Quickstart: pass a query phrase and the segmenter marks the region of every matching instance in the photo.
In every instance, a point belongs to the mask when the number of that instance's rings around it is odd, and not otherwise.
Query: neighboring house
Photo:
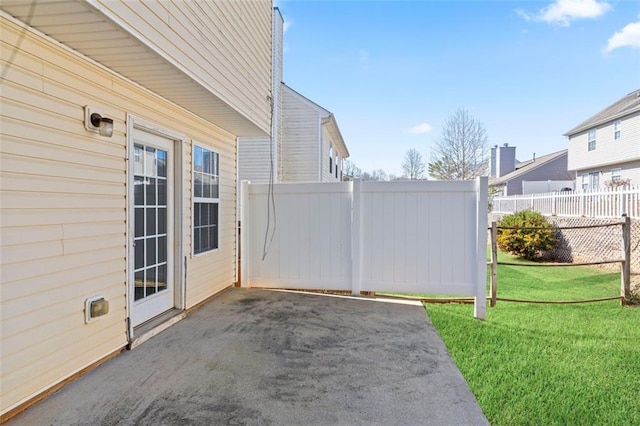
[[[516,162],[516,148],[506,145],[491,147],[491,156],[489,186],[502,195],[519,195],[533,192],[528,188],[545,188],[541,192],[549,192],[566,188],[574,189],[574,174],[567,171],[567,149],[521,162]]]
[[[349,153],[339,129],[334,115],[330,112],[297,92],[282,82],[283,69],[282,52],[282,39],[283,21],[279,10],[275,7],[273,20],[272,63],[273,63],[271,136],[264,137],[240,138],[238,142],[238,172],[239,180],[248,180],[254,183],[281,182],[336,182],[342,180],[344,162]]]
[[[0,412],[3,421],[71,378],[145,338],[183,317],[184,313],[235,283],[237,275],[237,137],[267,137],[270,132],[271,40],[272,3],[266,0],[238,3],[224,0],[201,2],[140,2],[120,0],[5,1],[0,2],[1,39],[2,43],[0,130],[1,143],[0,264],[1,275]]]
[[[344,161],[350,156],[333,114],[300,94],[286,85],[282,83],[282,124],[283,128],[282,153],[282,175],[280,181],[285,182],[333,182],[342,181]]]
[[[593,189],[605,187],[612,182],[628,180],[631,185],[636,186],[640,185],[640,89],[634,91],[567,132],[569,157],[568,164],[569,170],[576,171],[578,182],[578,187],[582,189]]]

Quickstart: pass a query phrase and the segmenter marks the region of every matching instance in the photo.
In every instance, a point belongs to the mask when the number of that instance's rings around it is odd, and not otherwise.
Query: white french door
[[[175,209],[174,188],[175,184],[174,159],[174,140],[135,128],[133,134],[132,160],[133,166],[129,184],[133,186],[133,196],[129,203],[133,213],[133,234],[129,241],[133,247],[130,265],[130,297],[132,298],[130,319],[134,327],[175,307],[174,258],[174,219]]]

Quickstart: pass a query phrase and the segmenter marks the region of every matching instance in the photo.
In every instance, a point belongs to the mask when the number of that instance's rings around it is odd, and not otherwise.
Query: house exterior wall
[[[239,181],[248,180],[254,183],[268,183],[271,173],[271,139],[267,137],[248,138],[244,137],[238,139],[238,177]]]
[[[532,169],[528,172],[509,180],[506,185],[506,195],[519,195],[523,193],[523,181],[537,181],[560,180],[572,180],[574,175],[573,173],[567,171],[567,155],[563,155],[542,165]]]
[[[319,169],[321,161],[319,157],[321,130],[321,120],[319,112],[289,90],[282,90],[283,106],[282,110],[283,118],[283,144],[282,157],[283,171],[282,182],[319,182]]]
[[[633,161],[605,166],[594,167],[580,170],[577,172],[576,183],[576,189],[596,189],[591,187],[589,176],[593,174],[597,174],[598,178],[599,187],[605,187],[608,182],[612,180],[614,173],[619,173],[620,179],[630,179],[630,186],[638,186],[640,183],[640,160],[636,161]]]
[[[185,136],[183,161],[185,177],[183,233],[188,281],[186,285],[186,308],[190,307],[234,283],[236,262],[236,149],[235,136],[118,75],[43,35],[0,15],[2,26],[2,107],[0,111],[1,154],[0,185],[2,198],[0,229],[1,311],[2,331],[0,346],[1,380],[0,397],[2,414],[127,344],[127,150],[127,114],[133,115]],[[218,250],[195,256],[191,255],[191,151],[193,140],[220,154],[220,245]],[[107,138],[85,131],[83,105],[99,107],[105,115],[114,119],[114,137]],[[103,295],[110,304],[109,314],[88,324],[84,323],[84,299],[97,294]]]
[[[146,44],[199,83],[267,132],[270,126],[270,107],[267,99],[270,94],[271,26],[272,2],[268,0],[240,1],[208,1],[204,2],[186,1],[170,2],[160,1],[88,0],[94,6],[128,32]]]
[[[322,160],[323,158],[322,167],[322,182],[340,182],[340,165],[338,159],[339,156],[335,147],[336,143],[328,130],[327,125],[323,125],[322,130]],[[330,151],[331,153],[331,169],[329,169],[329,163]],[[336,167],[338,167],[338,176],[336,176]]]
[[[640,111],[625,117],[621,118],[621,130],[620,139],[614,140],[614,120],[596,127],[596,149],[588,151],[588,137],[589,129],[569,137],[568,148],[569,155],[568,166],[569,170],[577,171],[578,175],[591,170],[602,170],[614,168],[624,163],[634,163],[640,160]],[[629,176],[636,176],[640,172],[628,170]],[[631,184],[636,185],[640,184],[640,180],[634,180]],[[602,180],[599,185],[605,185]]]

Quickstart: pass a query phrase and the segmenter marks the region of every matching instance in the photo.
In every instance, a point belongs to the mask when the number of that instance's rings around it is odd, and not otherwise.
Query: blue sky
[[[379,169],[400,175],[403,156],[408,149],[416,148],[426,160],[445,120],[459,108],[465,108],[486,127],[490,146],[507,143],[516,147],[517,159],[522,160],[567,148],[565,132],[628,93],[640,87],[640,1],[566,0],[544,1],[372,1],[362,0],[340,1],[280,0],[275,2],[285,20],[284,81],[294,89],[335,114],[353,162],[364,171]]]

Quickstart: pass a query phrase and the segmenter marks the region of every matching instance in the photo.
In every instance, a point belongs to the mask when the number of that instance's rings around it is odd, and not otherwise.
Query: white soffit
[[[216,95],[181,71],[169,61],[129,34],[122,28],[88,4],[74,0],[35,0],[31,1],[19,0],[1,0],[0,8],[17,19],[137,83],[237,136],[263,136],[268,135],[249,119],[226,103]]]

